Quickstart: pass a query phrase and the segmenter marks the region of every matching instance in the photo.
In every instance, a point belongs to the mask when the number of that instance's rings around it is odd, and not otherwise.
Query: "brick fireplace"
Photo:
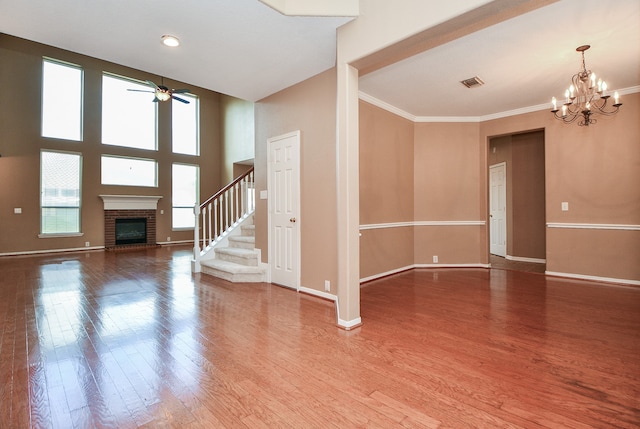
[[[133,244],[116,244],[116,219],[146,219],[146,243],[136,243],[135,246],[156,246],[156,222],[157,202],[161,197],[157,196],[115,195],[100,195],[104,202],[105,230],[105,236],[104,240],[106,249],[113,249],[121,247],[129,247]]]

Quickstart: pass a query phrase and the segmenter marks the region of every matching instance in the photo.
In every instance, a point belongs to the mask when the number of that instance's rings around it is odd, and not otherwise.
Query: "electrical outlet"
[[[561,210],[564,211],[568,211],[569,209],[569,203],[567,202],[562,202],[561,205]]]
[[[171,237],[169,235],[167,238],[167,242],[170,242],[171,241]]]
[[[436,255],[434,255],[432,259],[433,259],[433,263],[438,263],[438,256]]]
[[[324,284],[325,290],[326,292],[330,291],[330,282],[329,280],[325,280],[325,286]]]
[[[90,246],[90,242],[88,241],[86,242],[85,243],[85,247],[89,247]]]
[[[14,208],[14,214],[20,214],[22,213],[22,209],[20,208]]]

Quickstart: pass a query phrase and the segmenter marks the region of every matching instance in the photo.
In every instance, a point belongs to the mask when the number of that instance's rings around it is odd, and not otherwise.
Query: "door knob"
[[[296,218],[295,217],[291,217],[293,218],[290,218],[290,222],[295,223],[296,222]]]

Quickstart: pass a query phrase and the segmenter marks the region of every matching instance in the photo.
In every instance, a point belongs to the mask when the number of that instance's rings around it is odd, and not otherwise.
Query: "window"
[[[102,80],[102,143],[104,144],[151,150],[157,150],[156,116],[157,112],[157,103],[153,102],[153,90],[148,86],[136,81],[105,73]]]
[[[48,137],[78,141],[82,141],[82,70],[79,66],[43,58],[42,89],[42,137]]]
[[[79,154],[45,151],[41,151],[41,234],[59,234],[80,233],[80,206],[81,158]]]
[[[199,101],[196,96],[189,94],[178,94],[179,97],[191,103],[187,104],[172,99],[172,145],[174,153],[193,155],[199,155]]]
[[[135,158],[111,156],[103,155],[101,159],[101,184],[106,185],[142,186],[149,187],[157,187],[157,163],[155,160]]]
[[[199,183],[199,167],[195,165],[187,165],[174,163],[172,166],[172,227],[177,229],[182,228],[194,228],[195,224],[194,206],[198,203]]]

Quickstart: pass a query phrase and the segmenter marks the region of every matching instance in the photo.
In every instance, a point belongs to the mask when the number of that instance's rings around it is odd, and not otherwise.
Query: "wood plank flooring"
[[[333,303],[268,284],[234,284],[190,273],[190,249],[177,246],[126,252],[97,252],[0,258],[0,428],[560,428],[636,428],[640,426],[640,288],[547,277],[541,274],[494,269],[448,269],[414,270],[368,283],[361,288],[362,327],[347,332],[336,327]]]

